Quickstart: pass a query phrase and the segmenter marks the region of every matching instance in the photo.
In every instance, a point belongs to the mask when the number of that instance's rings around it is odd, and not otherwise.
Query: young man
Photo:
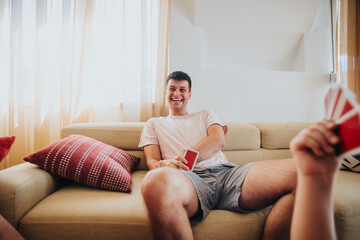
[[[139,145],[144,149],[148,167],[151,171],[145,176],[142,186],[142,193],[147,207],[152,231],[156,239],[194,239],[190,224],[201,221],[212,209],[223,209],[241,212],[248,212],[264,208],[274,204],[267,218],[263,235],[263,239],[288,239],[290,235],[290,226],[294,201],[297,178],[295,162],[291,159],[262,161],[238,166],[228,162],[221,150],[225,143],[225,135],[223,125],[211,111],[205,110],[189,114],[186,107],[191,97],[191,78],[184,72],[175,72],[170,74],[167,80],[167,98],[170,108],[170,113],[168,117],[153,118],[148,121],[143,131]],[[186,148],[191,148],[200,152],[194,171],[188,171],[183,155]]]

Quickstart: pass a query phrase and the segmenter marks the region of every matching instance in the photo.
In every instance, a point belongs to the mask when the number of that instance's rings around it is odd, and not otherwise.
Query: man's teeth
[[[181,102],[183,100],[181,99],[172,99],[172,101],[177,102]]]

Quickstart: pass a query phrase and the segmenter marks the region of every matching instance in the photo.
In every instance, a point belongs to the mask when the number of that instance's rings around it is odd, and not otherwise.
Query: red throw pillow
[[[117,191],[131,192],[131,172],[138,164],[140,159],[133,156],[122,150],[100,142],[91,138],[79,135],[71,135],[52,144],[24,158],[24,160],[37,165],[43,169],[52,173],[74,181],[80,183],[95,187]]]
[[[12,145],[13,144],[15,140],[15,136],[6,136],[4,137],[0,137],[0,162],[6,157],[10,150]]]

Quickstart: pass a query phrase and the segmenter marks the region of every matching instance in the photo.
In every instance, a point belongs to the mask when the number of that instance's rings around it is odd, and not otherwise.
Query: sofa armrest
[[[22,217],[40,201],[64,185],[66,180],[51,174],[30,163],[23,163],[0,171],[0,214],[12,225],[17,228]]]

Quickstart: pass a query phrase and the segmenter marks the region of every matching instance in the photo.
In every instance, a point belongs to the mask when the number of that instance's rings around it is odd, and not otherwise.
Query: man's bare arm
[[[180,168],[185,170],[189,170],[189,168],[185,165],[187,162],[184,158],[183,156],[178,156],[174,159],[168,159],[162,160],[161,153],[160,149],[158,145],[148,145],[144,147],[144,150],[147,162],[148,169],[151,170],[161,167],[167,167]]]
[[[201,161],[207,159],[211,157],[217,152],[223,148],[225,144],[225,135],[223,127],[217,124],[212,124],[207,130],[207,134],[208,136],[199,143],[192,148],[200,153],[197,161]]]
[[[148,145],[144,147],[144,150],[146,158],[148,169],[151,170],[157,167],[157,165],[161,159],[161,154],[160,149],[158,145]]]

